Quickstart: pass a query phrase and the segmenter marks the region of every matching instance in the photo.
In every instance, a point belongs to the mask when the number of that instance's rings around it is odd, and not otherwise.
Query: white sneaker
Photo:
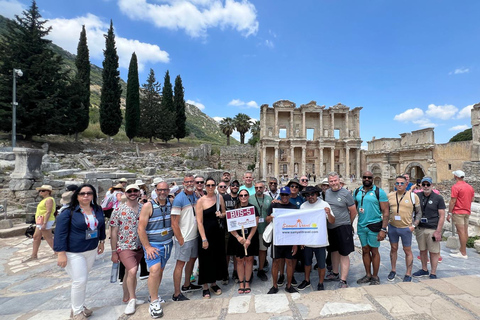
[[[468,256],[466,255],[464,255],[460,252],[456,252],[458,253],[452,254],[454,253],[450,254],[451,257],[458,258],[468,259]]]
[[[125,314],[130,315],[135,313],[136,303],[136,299],[130,299],[128,303],[126,308],[125,309]]]
[[[136,299],[136,305],[140,305],[145,303],[145,301],[140,299]]]
[[[161,301],[157,300],[151,303],[150,302],[149,310],[150,316],[155,319],[163,317],[163,310],[160,304],[160,302]]]

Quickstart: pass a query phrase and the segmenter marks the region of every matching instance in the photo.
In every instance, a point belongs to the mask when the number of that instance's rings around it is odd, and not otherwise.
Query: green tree
[[[252,135],[248,142],[250,145],[255,146],[258,141],[259,141],[260,137],[260,121],[256,120],[258,121],[253,122],[251,125],[250,131]]]
[[[17,77],[17,90],[16,94],[17,100],[17,132],[25,134],[26,139],[31,139],[33,135],[39,134],[60,133],[61,127],[56,124],[54,119],[68,107],[68,101],[64,100],[66,87],[68,83],[66,71],[62,71],[63,61],[61,57],[55,54],[50,48],[51,41],[44,38],[51,32],[51,27],[44,27],[48,20],[43,20],[35,1],[32,2],[31,6],[23,12],[21,17],[16,15],[14,20],[7,20],[6,30],[0,38],[0,130],[10,131],[12,124],[12,107],[11,103],[12,93],[13,69],[22,69],[23,77]]]
[[[127,84],[126,105],[125,120],[126,121],[125,130],[127,137],[132,141],[135,136],[137,136],[138,132],[140,118],[139,95],[139,86],[138,69],[137,58],[135,52],[132,55],[129,67],[128,77]]]
[[[178,75],[175,80],[174,93],[174,103],[176,115],[176,131],[175,136],[178,141],[186,136],[186,118],[185,109],[184,90],[181,77]]]
[[[233,119],[229,117],[227,117],[221,120],[219,125],[222,132],[224,134],[227,136],[227,145],[230,145],[230,137],[235,129],[235,123]]]
[[[153,137],[157,136],[157,131],[159,127],[160,119],[161,115],[160,110],[161,100],[160,91],[160,84],[156,80],[154,71],[151,68],[146,84],[143,84],[140,96],[140,123],[138,136],[144,137],[149,139],[151,144],[153,141]]]
[[[164,79],[164,83],[162,93],[162,98],[160,112],[161,114],[158,133],[157,131],[156,137],[167,143],[175,134],[176,130],[175,125],[175,107],[173,101],[173,95],[172,86],[170,80],[169,72],[167,69]]]
[[[245,143],[245,135],[249,130],[251,126],[250,120],[251,118],[247,115],[243,113],[239,113],[234,117],[234,121],[236,130],[240,133],[240,143],[243,144]]]
[[[88,128],[89,122],[90,96],[90,70],[91,70],[89,58],[89,51],[88,47],[85,26],[83,24],[77,49],[77,55],[75,61],[77,72],[75,79],[78,81],[79,99],[81,105],[79,109],[74,115],[77,117],[75,134],[76,134],[76,141],[78,138],[78,133],[83,131]]]
[[[453,136],[449,141],[450,142],[467,141],[472,140],[472,128],[469,128]]]
[[[115,44],[115,37],[113,27],[113,23],[112,20],[107,35],[105,35],[106,41],[106,48],[104,51],[104,56],[102,76],[102,83],[100,109],[100,126],[103,133],[111,137],[118,133],[122,122],[122,116],[120,106],[120,99],[122,90],[120,84],[120,78],[118,69],[119,65],[117,52]]]

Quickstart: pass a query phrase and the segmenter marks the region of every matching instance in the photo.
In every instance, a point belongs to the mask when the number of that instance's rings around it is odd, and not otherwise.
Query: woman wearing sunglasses
[[[203,286],[203,299],[210,299],[210,290],[216,295],[220,295],[222,292],[216,281],[225,279],[228,275],[225,251],[225,242],[224,231],[219,221],[226,217],[224,198],[215,194],[216,184],[215,179],[208,177],[205,184],[206,190],[206,195],[197,200],[196,209],[196,216],[200,239],[198,256],[199,260],[199,275],[198,284]],[[207,287],[210,282],[210,289]]]
[[[253,258],[259,254],[259,238],[256,234],[257,228],[256,226],[244,230],[245,234],[245,239],[242,235],[242,231],[232,231],[231,234],[234,239],[228,240],[236,246],[234,251],[236,258],[238,278],[239,278],[239,285],[238,294],[251,293],[250,283],[253,272]],[[258,226],[259,213],[256,207],[249,203],[249,194],[248,190],[244,189],[239,192],[238,201],[236,207],[239,208],[252,206],[255,209],[256,223]],[[245,249],[247,250],[247,254],[245,254]]]

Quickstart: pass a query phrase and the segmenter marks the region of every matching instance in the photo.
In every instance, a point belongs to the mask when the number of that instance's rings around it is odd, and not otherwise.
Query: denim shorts
[[[398,228],[393,226],[389,224],[388,227],[388,235],[390,243],[397,243],[399,242],[399,238],[401,238],[403,247],[411,247],[412,239],[412,232],[411,232],[409,227],[402,228]]]

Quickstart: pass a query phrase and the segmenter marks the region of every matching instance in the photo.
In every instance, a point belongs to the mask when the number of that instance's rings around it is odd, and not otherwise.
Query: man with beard
[[[276,178],[274,177],[270,177],[268,181],[268,190],[264,192],[266,196],[267,195],[269,196],[274,200],[279,200],[279,195],[278,182]]]
[[[384,240],[386,236],[386,228],[388,224],[389,211],[387,194],[384,191],[373,184],[373,174],[369,171],[363,172],[362,183],[364,185],[358,188],[354,191],[354,198],[358,212],[358,218],[357,231],[362,247],[362,252],[363,262],[366,273],[367,274],[356,282],[360,284],[370,283],[370,285],[379,285],[380,281],[378,274],[380,263],[380,256],[379,251],[380,241]]]
[[[235,209],[236,204],[238,200],[238,195],[240,184],[238,180],[233,180],[230,185],[230,194],[224,194],[222,195],[224,199],[226,210],[231,210]],[[227,260],[227,266],[233,256],[233,261],[234,269],[232,275],[232,280],[236,283],[238,283],[238,276],[237,271],[236,260],[234,256],[227,254],[226,258]],[[228,228],[225,228],[225,237],[226,251],[228,254],[229,243],[231,236],[230,232],[228,232]],[[228,278],[223,280],[223,284],[228,284]],[[236,242],[236,239],[231,240]]]
[[[172,220],[172,227],[175,237],[174,243],[176,264],[173,275],[174,285],[174,293],[172,299],[174,301],[179,301],[190,300],[181,293],[201,290],[202,286],[197,286],[190,283],[190,279],[198,253],[198,245],[197,240],[198,234],[196,217],[195,212],[195,207],[197,199],[195,193],[194,178],[192,174],[187,174],[184,178],[183,184],[184,188],[175,198],[173,204],[171,212]],[[180,285],[184,266],[185,268],[185,282],[180,291]]]
[[[206,194],[206,191],[204,190],[205,178],[202,176],[199,175],[195,177],[195,195],[198,199],[199,198]]]
[[[291,192],[289,201],[293,204],[299,209],[301,205],[305,200],[304,199],[300,194],[300,192],[303,188],[302,184],[301,186],[298,179],[291,179],[287,185],[288,186]]]
[[[227,188],[226,189],[226,193],[230,193],[230,184],[231,176],[229,172],[227,171],[225,171],[222,176],[221,182],[222,180],[225,184]]]

